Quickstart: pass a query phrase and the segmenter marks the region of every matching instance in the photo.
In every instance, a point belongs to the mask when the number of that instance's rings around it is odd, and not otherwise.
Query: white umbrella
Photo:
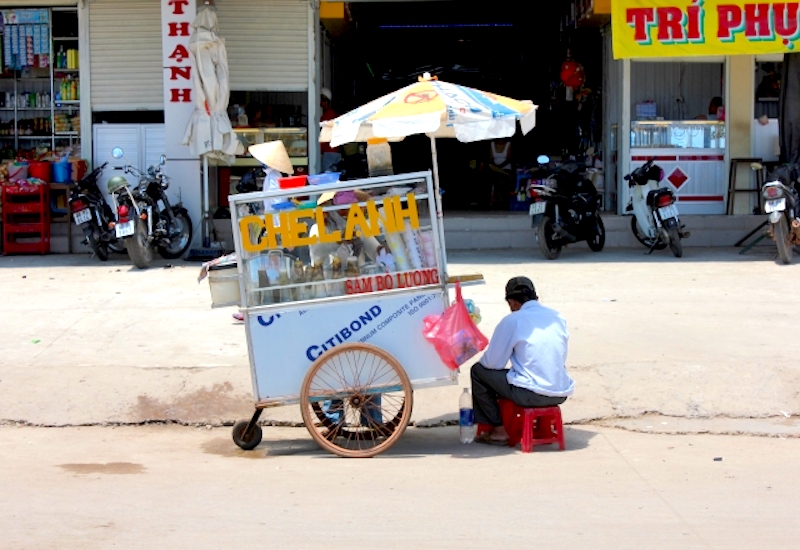
[[[208,246],[209,198],[208,165],[209,158],[217,159],[229,165],[235,161],[235,155],[244,153],[244,148],[233,130],[227,115],[227,109],[230,95],[229,72],[225,42],[218,35],[219,29],[215,10],[209,6],[205,6],[197,15],[192,24],[193,30],[189,48],[194,66],[193,79],[196,108],[186,128],[183,144],[189,146],[192,153],[203,157],[203,226],[204,246]]]
[[[195,67],[193,78],[196,108],[186,128],[183,144],[190,146],[192,154],[204,155],[221,160],[227,164],[233,164],[236,154],[244,154],[244,149],[233,130],[227,115],[227,110],[230,93],[229,73],[225,43],[218,35],[218,26],[216,12],[207,5],[198,14],[192,24],[194,30],[190,40],[189,50]]]

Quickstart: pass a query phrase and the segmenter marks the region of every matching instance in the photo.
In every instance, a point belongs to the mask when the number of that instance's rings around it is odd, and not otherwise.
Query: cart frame
[[[437,197],[431,171],[426,171],[340,182],[335,184],[233,195],[229,197],[241,297],[240,310],[244,316],[254,398],[255,410],[249,421],[240,421],[234,427],[233,439],[242,449],[252,449],[260,443],[261,433],[258,421],[264,408],[300,403],[305,423],[311,434],[323,447],[342,456],[373,456],[391,446],[402,433],[408,423],[413,405],[412,389],[457,384],[457,372],[448,370],[434,353],[433,347],[424,342],[419,348],[428,363],[439,362],[427,371],[415,363],[416,375],[410,378],[406,373],[409,352],[402,351],[407,360],[401,363],[381,346],[350,343],[333,344],[316,358],[308,369],[299,394],[263,395],[259,371],[264,367],[255,359],[264,355],[256,345],[252,325],[255,318],[265,327],[264,317],[270,322],[277,317],[323,311],[328,315],[354,303],[368,302],[394,304],[409,297],[430,297],[424,303],[433,303],[434,313],[441,313],[449,306],[447,265],[440,202]],[[426,266],[438,273],[438,281],[430,281],[413,287],[376,290],[361,294],[333,296],[255,305],[251,301],[252,293],[265,292],[265,288],[248,288],[251,267],[245,263],[263,254],[245,251],[241,225],[243,218],[240,207],[275,199],[289,200],[329,192],[384,190],[398,187],[425,188],[423,195],[390,195],[403,202],[427,200],[427,216],[419,212],[421,231],[430,230],[435,251],[435,267]],[[360,407],[361,424],[370,424],[371,428],[365,428],[354,436],[359,441],[357,450],[326,445],[326,440],[342,436],[329,433],[339,431],[327,421],[318,404],[324,398],[311,398],[312,404],[302,402],[301,395],[307,395],[314,383],[308,379],[331,367],[325,363],[339,357],[366,357],[374,362],[378,358],[396,371],[396,383],[377,389],[371,389],[360,381],[346,382],[341,374],[343,384],[352,386],[352,393],[334,392],[324,403],[343,401],[350,407]],[[376,423],[370,420],[371,412],[365,413],[364,402],[378,401],[378,405],[367,405],[381,410],[381,398],[375,395],[383,395],[384,409],[396,399],[397,411],[393,419]],[[271,287],[266,292],[290,290],[309,284],[303,283]],[[350,204],[315,207],[323,212],[350,208]],[[388,195],[370,200],[385,207]],[[260,217],[278,214],[279,210],[266,210]],[[402,398],[391,397],[396,390],[404,393]],[[366,200],[356,203],[361,209],[367,206]],[[421,340],[422,324],[417,320],[418,332]],[[380,439],[382,443],[370,446],[368,439],[374,443]],[[363,432],[370,432],[369,438]]]

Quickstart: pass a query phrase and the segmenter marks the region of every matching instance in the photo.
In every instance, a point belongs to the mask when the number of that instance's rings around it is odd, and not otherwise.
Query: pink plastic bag
[[[470,317],[461,293],[460,283],[456,282],[456,301],[440,316],[433,315],[425,317],[423,336],[433,344],[441,359],[450,369],[454,370],[481,351],[485,349],[488,344],[488,340],[480,331]]]

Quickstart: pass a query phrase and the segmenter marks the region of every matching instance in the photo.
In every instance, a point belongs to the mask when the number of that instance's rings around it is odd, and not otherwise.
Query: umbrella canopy
[[[207,6],[197,14],[192,24],[194,29],[190,41],[189,49],[195,68],[193,75],[196,108],[186,128],[183,144],[190,146],[192,153],[217,158],[228,164],[233,164],[235,154],[243,154],[244,148],[233,131],[227,114],[227,110],[230,93],[229,80],[229,73],[225,43],[218,35],[217,17],[213,8]]]
[[[335,147],[345,143],[365,141],[372,137],[383,137],[395,142],[413,134],[426,134],[431,137],[454,137],[463,142],[469,142],[499,138],[512,137],[516,130],[516,121],[519,120],[523,134],[527,134],[535,125],[537,107],[529,101],[520,101],[462,86],[439,81],[427,74],[419,82],[377,99],[335,119],[322,123],[320,141],[329,142]]]

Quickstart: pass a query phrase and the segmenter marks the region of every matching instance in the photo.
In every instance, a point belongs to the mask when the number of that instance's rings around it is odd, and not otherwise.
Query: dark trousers
[[[512,401],[517,405],[525,408],[538,407],[545,407],[559,405],[566,401],[566,397],[554,397],[541,395],[529,390],[512,385],[507,380],[508,371],[488,369],[479,363],[472,365],[471,373],[474,419],[475,423],[481,423],[496,426],[502,426],[502,421],[497,399],[502,398]]]

